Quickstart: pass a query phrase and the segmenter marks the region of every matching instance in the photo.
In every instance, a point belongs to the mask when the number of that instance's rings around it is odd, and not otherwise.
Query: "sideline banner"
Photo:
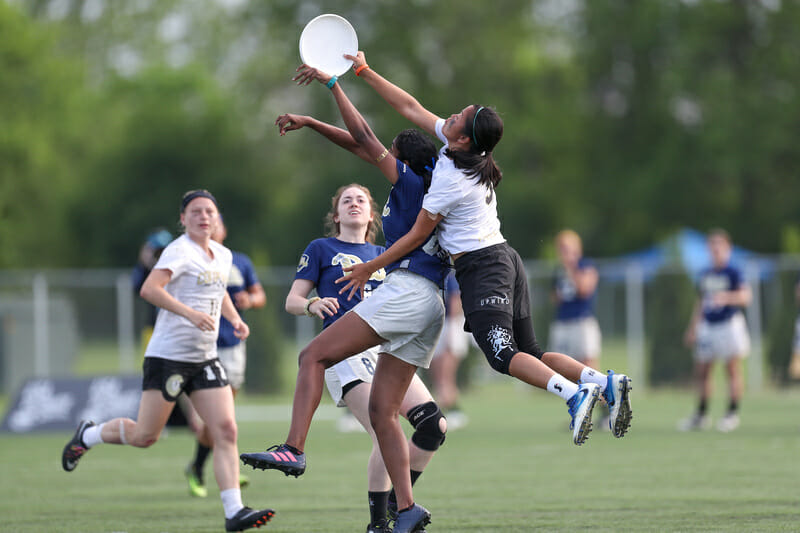
[[[74,430],[80,420],[86,419],[101,422],[118,417],[125,417],[136,419],[141,395],[142,377],[138,376],[102,376],[86,378],[64,378],[60,379],[44,378],[30,379],[24,383],[6,414],[0,427],[3,432],[24,433],[36,431],[49,431]]]

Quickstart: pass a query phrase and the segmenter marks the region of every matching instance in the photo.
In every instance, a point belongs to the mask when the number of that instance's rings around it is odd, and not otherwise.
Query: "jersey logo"
[[[340,265],[344,269],[363,262],[360,258],[354,255],[339,252],[331,259],[331,265],[334,266]],[[382,268],[370,275],[370,280],[379,281],[383,281],[386,275],[385,270]]]
[[[388,217],[390,214],[389,200],[387,197],[387,201],[383,208],[382,217]]]
[[[217,271],[205,271],[197,276],[197,285],[206,286],[210,286],[227,287],[227,276],[225,276],[221,273]]]
[[[302,254],[296,270],[299,272],[301,271],[309,265],[309,258],[307,254]]]

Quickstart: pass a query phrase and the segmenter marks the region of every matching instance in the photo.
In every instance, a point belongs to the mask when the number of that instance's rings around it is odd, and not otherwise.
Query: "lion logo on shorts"
[[[173,374],[166,380],[165,387],[165,391],[170,397],[175,398],[181,393],[182,386],[184,382],[184,377],[179,374]]]

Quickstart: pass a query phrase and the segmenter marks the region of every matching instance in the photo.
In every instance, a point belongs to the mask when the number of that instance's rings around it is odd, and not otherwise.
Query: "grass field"
[[[630,435],[618,440],[597,429],[583,447],[572,446],[563,401],[505,378],[477,386],[462,400],[471,424],[448,435],[447,441],[417,485],[414,497],[434,514],[428,532],[569,531],[588,529],[605,531],[800,531],[800,395],[797,391],[748,394],[742,408],[742,427],[731,435],[712,432],[686,434],[675,431],[675,422],[690,411],[694,399],[684,391],[659,391],[634,395],[634,420]],[[212,532],[224,530],[218,492],[212,480],[207,500],[190,499],[181,473],[193,448],[193,440],[186,430],[173,430],[150,450],[103,445],[92,450],[71,475],[60,470],[60,452],[69,435],[0,436],[2,464],[0,511],[2,532]],[[316,421],[307,446],[309,470],[297,480],[278,473],[246,470],[253,483],[243,493],[246,505],[276,508],[277,515],[265,530],[279,532],[363,532],[367,523],[365,465],[370,442],[364,434],[338,433],[331,418]],[[287,421],[240,421],[240,451],[256,451],[285,437]],[[253,414],[266,398],[243,397],[241,413]],[[720,394],[712,406],[715,415],[723,410],[724,398]]]

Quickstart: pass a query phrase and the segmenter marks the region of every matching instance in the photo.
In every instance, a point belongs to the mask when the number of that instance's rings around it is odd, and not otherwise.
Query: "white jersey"
[[[153,333],[144,357],[156,357],[187,362],[203,362],[217,356],[217,340],[222,304],[232,263],[232,255],[229,249],[212,240],[209,245],[214,257],[210,258],[199,245],[184,233],[165,248],[153,269],[166,269],[172,272],[170,280],[165,287],[166,291],[176,299],[189,307],[206,313],[213,317],[216,323],[213,331],[203,331],[183,317],[163,309],[159,310]]]
[[[493,188],[480,184],[477,176],[467,176],[463,170],[456,168],[452,160],[445,155],[445,151],[448,147],[446,138],[441,131],[445,120],[440,118],[436,123],[435,129],[437,136],[446,144],[440,151],[432,176],[431,186],[424,197],[422,207],[430,213],[439,214],[444,217],[438,226],[437,234],[439,245],[450,254],[455,254],[477,250],[505,242],[500,229],[500,223],[497,213],[497,200]]]

